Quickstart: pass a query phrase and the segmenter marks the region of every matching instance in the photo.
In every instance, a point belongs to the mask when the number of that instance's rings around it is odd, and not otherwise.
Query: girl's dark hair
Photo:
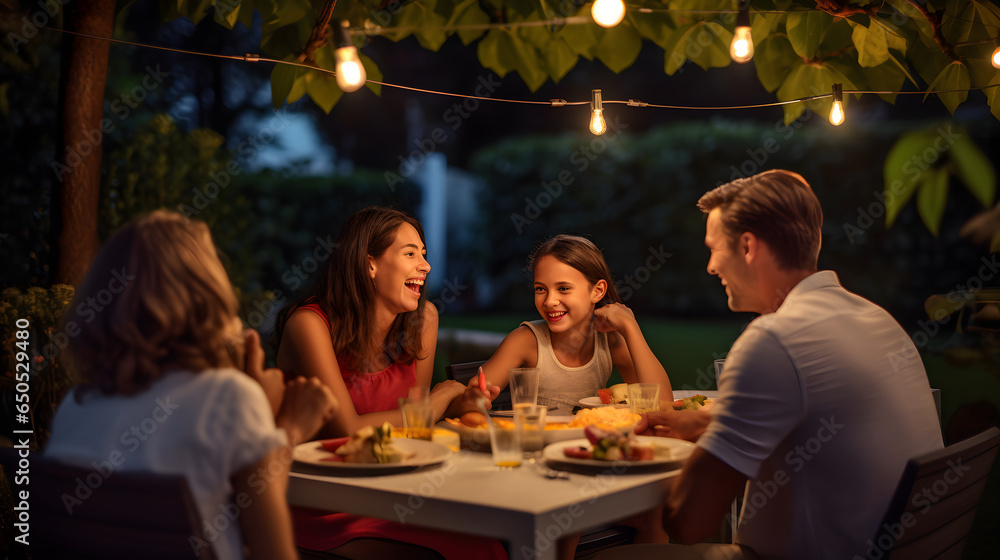
[[[416,219],[398,210],[372,206],[358,211],[351,215],[335,242],[332,254],[316,285],[307,297],[286,307],[279,313],[271,343],[277,351],[287,320],[295,310],[307,303],[316,302],[329,319],[331,338],[335,352],[352,369],[359,372],[372,372],[382,355],[391,362],[409,362],[421,356],[423,351],[421,337],[425,301],[422,289],[418,309],[397,316],[383,340],[375,340],[374,310],[376,299],[375,287],[369,273],[369,257],[378,258],[394,243],[399,228],[404,224],[409,224],[415,228],[422,242],[425,238],[422,226]]]
[[[621,299],[616,289],[612,273],[606,262],[600,249],[588,239],[578,236],[563,234],[559,234],[541,243],[528,258],[528,264],[533,273],[537,261],[546,256],[552,256],[561,262],[581,272],[590,284],[594,285],[600,280],[605,280],[608,286],[605,296],[599,303],[620,303]]]

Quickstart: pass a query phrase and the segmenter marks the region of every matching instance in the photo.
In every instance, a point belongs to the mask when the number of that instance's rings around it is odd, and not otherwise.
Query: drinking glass
[[[407,438],[413,439],[432,440],[434,419],[434,410],[429,401],[418,401],[414,402],[409,399],[399,399],[401,414],[402,412],[403,425]]]
[[[719,381],[721,374],[723,370],[725,359],[718,359],[714,360],[714,364],[716,380],[716,388],[718,389],[719,385]]]
[[[643,414],[654,411],[658,411],[660,407],[659,399],[660,385],[653,383],[634,383],[628,385],[629,402],[632,413]]]
[[[495,465],[504,468],[510,468],[519,467],[522,459],[522,454],[520,438],[520,433],[516,426],[506,426],[493,422],[489,428],[492,453]]]
[[[532,406],[537,404],[537,400],[539,376],[539,368],[516,368],[509,371],[509,380],[511,400],[515,412],[520,407]]]
[[[526,454],[537,452],[542,450],[544,446],[544,434],[546,423],[546,407],[539,405],[531,405],[515,409],[514,414],[515,423],[520,433],[521,447],[522,451]]]

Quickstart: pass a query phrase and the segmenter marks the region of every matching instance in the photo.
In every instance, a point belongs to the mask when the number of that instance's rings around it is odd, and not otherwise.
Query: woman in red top
[[[424,284],[431,267],[427,261],[422,228],[418,221],[402,212],[385,208],[369,207],[352,214],[335,244],[333,252],[311,296],[279,313],[276,330],[278,367],[291,376],[317,377],[327,385],[342,403],[353,402],[354,406],[343,406],[321,434],[325,437],[349,436],[364,426],[380,426],[384,421],[400,427],[401,417],[396,399],[407,396],[410,386],[430,387],[438,329],[438,314],[434,305],[427,305],[423,292]],[[475,399],[485,396],[476,388],[470,388],[453,381],[444,381],[433,388],[429,396],[438,418],[450,412],[456,415],[475,409]]]
[[[354,407],[342,405],[320,434],[324,437],[348,436],[364,426],[378,426],[387,421],[396,426],[403,424],[396,399],[407,396],[410,386],[430,387],[438,329],[437,308],[426,304],[423,292],[429,268],[421,223],[400,211],[370,206],[353,214],[340,234],[324,270],[311,296],[279,313],[276,329],[278,367],[290,376],[318,377],[341,403],[353,403]],[[358,537],[386,537],[435,549],[448,558],[503,558],[503,547],[495,541],[339,513],[331,514],[292,507],[297,545],[312,550],[330,550]],[[437,418],[475,410],[475,400],[486,396],[479,389],[448,380],[437,385],[429,393]]]

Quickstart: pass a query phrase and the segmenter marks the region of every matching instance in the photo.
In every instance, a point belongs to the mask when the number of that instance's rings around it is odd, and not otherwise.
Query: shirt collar
[[[788,294],[779,308],[785,306],[789,301],[803,296],[809,292],[825,288],[834,287],[841,287],[839,279],[835,271],[829,270],[825,270],[816,272],[800,281]]]

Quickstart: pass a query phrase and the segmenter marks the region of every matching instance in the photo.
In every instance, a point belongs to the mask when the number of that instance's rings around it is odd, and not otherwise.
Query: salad
[[[654,459],[654,448],[649,445],[640,444],[633,434],[626,435],[616,431],[603,429],[593,426],[589,426],[583,431],[591,445],[590,449],[583,446],[572,446],[564,448],[564,453],[567,457],[579,459],[589,459],[613,461],[648,461]]]

